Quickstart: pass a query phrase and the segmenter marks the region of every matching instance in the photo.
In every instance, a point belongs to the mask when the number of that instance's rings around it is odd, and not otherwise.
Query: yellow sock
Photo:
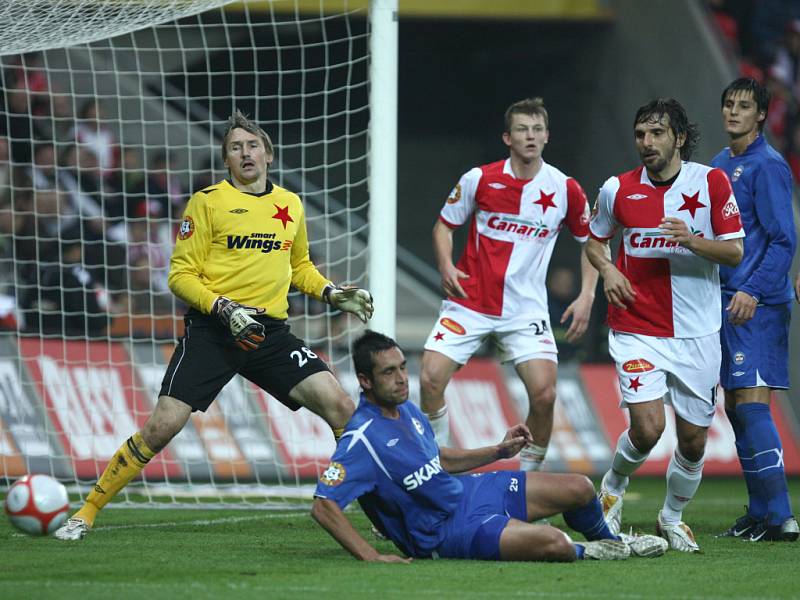
[[[344,432],[344,428],[332,428],[333,434],[336,441],[338,442]]]
[[[92,490],[88,495],[82,508],[78,511],[73,516],[84,520],[91,527],[99,511],[121,490],[134,478],[141,472],[155,454],[144,442],[139,431],[125,441],[114,455]]]

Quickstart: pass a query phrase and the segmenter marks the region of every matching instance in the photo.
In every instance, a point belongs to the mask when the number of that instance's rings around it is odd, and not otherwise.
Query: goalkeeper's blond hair
[[[274,156],[274,151],[270,136],[260,127],[237,108],[234,112],[228,119],[227,126],[222,140],[221,151],[221,156],[224,163],[227,157],[227,143],[231,133],[234,129],[239,128],[259,137],[262,141],[266,150],[269,155]]]

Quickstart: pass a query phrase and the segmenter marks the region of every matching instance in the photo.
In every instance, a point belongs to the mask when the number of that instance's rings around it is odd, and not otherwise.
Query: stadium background
[[[767,78],[771,68],[731,30],[724,4],[693,1],[641,3],[634,0],[601,1],[494,2],[490,9],[480,2],[400,2],[399,54],[398,239],[400,245],[397,337],[412,357],[412,375],[417,375],[416,359],[438,308],[438,275],[432,267],[429,232],[442,202],[459,175],[475,165],[497,160],[507,153],[500,139],[503,111],[510,102],[531,95],[543,96],[550,111],[551,137],[544,159],[578,179],[591,197],[605,178],[638,163],[630,134],[633,110],[651,97],[672,95],[682,100],[703,135],[694,159],[706,163],[726,141],[719,125],[719,91],[738,73],[760,68]],[[92,480],[98,465],[141,420],[160,377],[158,370],[136,368],[125,354],[147,354],[152,346],[133,343],[112,358],[116,371],[102,368],[108,358],[101,349],[87,351],[85,342],[45,343],[5,336],[0,347],[4,362],[1,413],[4,423],[0,462],[8,478],[30,470],[51,470],[60,476]],[[150,469],[168,478],[196,480],[286,476],[312,478],[332,447],[323,426],[307,414],[292,415],[237,383],[230,387],[205,419],[194,419],[194,433],[175,443]],[[587,340],[577,348],[565,348],[559,383],[559,405],[549,467],[597,474],[606,468],[614,442],[625,421],[616,407],[617,392],[605,349],[604,302],[599,292]],[[450,390],[455,439],[466,447],[495,442],[525,404],[524,392],[511,372],[494,364],[489,343],[475,360],[458,375]],[[793,368],[793,392],[778,395],[776,408],[786,449],[787,472],[800,475],[798,372]],[[707,474],[738,473],[732,434],[720,410],[710,437]],[[61,386],[48,387],[47,367],[79,388],[85,377],[109,377],[127,391],[116,397],[77,397],[65,402]],[[792,2],[761,2],[777,46],[793,16]],[[102,414],[112,404],[117,414],[129,416],[105,425],[101,436],[90,421],[79,423],[57,408],[76,406]],[[563,268],[574,277],[579,249],[564,236],[555,252],[551,269]],[[667,434],[646,468],[652,474],[664,472],[671,445]],[[258,401],[267,420],[237,422],[237,406]],[[172,81],[190,95],[208,84],[201,73],[188,82]],[[789,110],[788,123],[772,131],[773,141],[793,152],[791,143],[780,144],[779,134],[787,138],[794,123]],[[344,366],[339,377],[354,394],[354,378]],[[793,328],[793,357],[800,351],[797,318]],[[155,360],[163,365],[171,345],[166,341]],[[262,467],[253,457],[277,457],[273,466]],[[81,448],[79,439],[92,434],[92,449]],[[262,115],[267,106],[242,107]],[[14,363],[20,348],[23,368]],[[288,151],[281,159],[291,164],[293,158]],[[72,455],[77,460],[53,460]]]

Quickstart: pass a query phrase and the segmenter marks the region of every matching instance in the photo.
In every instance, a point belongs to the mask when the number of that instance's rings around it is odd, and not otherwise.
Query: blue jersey
[[[408,401],[397,407],[401,416],[397,419],[385,418],[378,407],[362,396],[359,405],[349,421],[326,470],[320,478],[314,496],[334,501],[342,509],[356,498],[372,522],[408,556],[429,557],[444,540],[447,531],[443,525],[455,512],[464,493],[462,480],[443,471],[439,461],[439,449],[428,421],[420,409]]]
[[[720,265],[719,273],[723,293],[731,295],[739,291],[750,294],[764,304],[775,305],[792,301],[793,295],[789,272],[796,246],[796,238],[792,207],[792,179],[787,162],[759,135],[741,155],[732,157],[727,146],[711,162],[712,166],[723,169],[730,179],[746,235],[744,242],[744,255],[740,264],[734,268]]]

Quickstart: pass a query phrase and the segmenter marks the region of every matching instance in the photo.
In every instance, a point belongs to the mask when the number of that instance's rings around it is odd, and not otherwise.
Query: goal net
[[[84,495],[120,444],[143,424],[155,404],[164,370],[183,329],[184,306],[166,288],[169,258],[186,201],[192,192],[227,177],[218,152],[225,120],[238,107],[270,133],[277,152],[270,179],[302,196],[306,209],[312,259],[331,280],[366,285],[369,24],[366,1],[282,0],[233,3],[223,0],[8,0],[0,10],[0,475],[0,485],[28,472],[50,473]],[[335,445],[325,422],[303,408],[295,414],[239,376],[227,386],[205,414],[195,413],[187,426],[116,500],[127,503],[206,503],[208,495],[225,505],[286,505],[308,492]],[[347,351],[360,323],[294,291],[289,295],[292,332],[328,360],[348,393],[357,392]]]

